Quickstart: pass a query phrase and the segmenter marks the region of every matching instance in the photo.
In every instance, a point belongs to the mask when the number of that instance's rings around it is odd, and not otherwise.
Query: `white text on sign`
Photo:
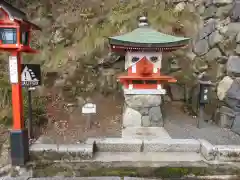
[[[82,113],[85,114],[95,114],[96,112],[96,104],[88,103],[86,104],[82,107]]]

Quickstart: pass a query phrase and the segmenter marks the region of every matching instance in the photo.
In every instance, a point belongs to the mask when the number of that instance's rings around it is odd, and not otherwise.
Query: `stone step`
[[[45,144],[35,143],[30,146],[30,154],[32,159],[36,160],[40,159],[49,160],[58,160],[69,159],[73,160],[91,159],[93,156],[93,145],[91,144]]]
[[[89,144],[94,144],[94,148],[95,147],[97,152],[200,152],[200,143],[198,140],[190,139],[152,139],[148,140],[148,139],[126,138],[97,138],[99,139],[89,138],[86,143]]]
[[[199,166],[205,166],[204,159],[205,158],[201,156],[201,154],[193,152],[96,152],[91,162],[99,162],[107,164],[110,163],[115,167],[127,166],[131,168],[131,164],[134,167],[152,167],[169,165],[176,166],[192,166],[190,165]]]
[[[94,149],[98,152],[140,152],[142,148],[143,144],[143,141],[139,139],[123,138],[90,138],[85,142],[88,144],[94,144]]]
[[[201,145],[199,141],[194,139],[154,139],[150,140],[144,140],[143,145],[143,152],[200,152]]]

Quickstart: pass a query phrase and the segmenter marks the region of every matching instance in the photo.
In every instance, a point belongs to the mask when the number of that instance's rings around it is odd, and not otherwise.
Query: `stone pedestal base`
[[[161,99],[161,95],[124,95],[125,97],[125,102],[123,116],[123,128],[132,127],[162,127],[163,125],[163,120],[161,110],[161,105],[162,101]]]

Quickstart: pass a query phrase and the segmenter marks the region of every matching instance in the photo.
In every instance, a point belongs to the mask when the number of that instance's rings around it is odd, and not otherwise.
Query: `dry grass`
[[[98,8],[92,7],[84,1],[78,1],[79,10],[76,7],[76,1],[73,2],[61,5],[55,3],[50,12],[52,12],[52,18],[54,23],[51,28],[47,27],[42,34],[36,34],[42,42],[39,41],[39,47],[43,47],[41,54],[37,58],[41,57],[40,60],[43,60],[46,67],[57,70],[68,62],[68,59],[72,59],[76,60],[83,57],[87,58],[96,49],[102,53],[106,47],[106,43],[107,37],[128,32],[134,29],[137,25],[137,16],[144,14],[148,14],[149,21],[153,27],[166,33],[173,34],[172,28],[179,25],[179,22],[186,22],[186,20],[193,22],[195,18],[194,14],[185,9],[181,14],[173,12],[171,5],[165,6],[160,2],[152,0],[147,1],[142,4],[140,0],[132,0],[122,4],[120,1],[103,1],[104,5],[100,10],[99,5],[101,8],[101,1],[95,3]],[[64,46],[65,42],[54,45],[50,43],[51,48],[47,48],[48,44],[41,44],[46,42],[48,40],[42,40],[47,38],[51,39],[51,33],[55,34],[56,29],[60,30],[62,36],[72,42],[72,45],[66,47]],[[43,5],[38,8],[39,9],[35,16],[41,16],[45,17],[47,13],[45,12],[46,6]],[[65,30],[69,31],[67,34]]]

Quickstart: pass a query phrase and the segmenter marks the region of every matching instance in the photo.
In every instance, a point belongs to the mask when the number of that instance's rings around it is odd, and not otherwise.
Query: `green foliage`
[[[0,124],[2,124],[8,126],[12,125],[12,109],[11,88],[9,83],[4,81],[0,81],[0,96],[2,100],[0,103],[1,110],[0,111]],[[46,99],[42,97],[37,96],[32,98],[32,106],[33,110],[32,114],[33,118],[33,125],[40,125],[45,122],[46,118]],[[27,123],[28,109],[28,104],[27,93],[25,89],[23,89],[23,97],[24,115],[24,119]]]

